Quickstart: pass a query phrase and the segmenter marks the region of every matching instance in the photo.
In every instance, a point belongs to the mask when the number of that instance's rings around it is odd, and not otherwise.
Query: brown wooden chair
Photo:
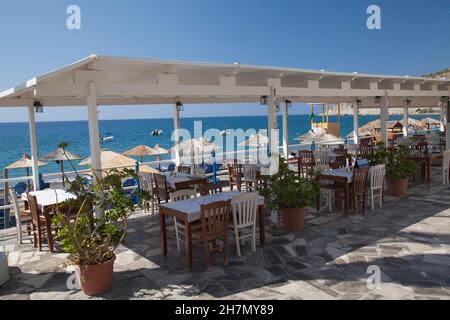
[[[367,190],[368,178],[369,168],[362,168],[360,169],[354,169],[353,174],[353,179],[351,191],[351,200],[353,205],[354,213],[357,214],[359,205],[361,205],[362,212],[365,213],[366,208]]]
[[[158,205],[162,203],[163,202],[168,202],[170,199],[170,193],[167,184],[166,176],[158,174],[153,174],[154,181],[155,185],[155,193]]]
[[[43,213],[39,208],[36,197],[28,193],[27,196],[29,209],[31,213],[32,221],[32,227],[34,242],[34,248],[39,247],[39,251],[42,251],[42,240],[43,236],[46,236],[50,253],[51,252],[54,252],[54,245],[52,232],[51,221],[49,215],[45,212]]]
[[[358,157],[361,158],[367,158],[372,155],[373,155],[375,151],[374,146],[370,145],[360,145],[359,148],[359,152]]]
[[[347,165],[347,161],[351,166],[352,159],[351,155],[346,154],[344,155],[338,155],[335,157],[335,161],[330,162],[330,168],[334,170],[336,169],[345,168]]]
[[[177,171],[179,173],[185,174],[189,174],[190,176],[191,172],[191,167],[183,166],[178,166]]]
[[[242,182],[242,165],[237,163],[237,162],[232,163],[234,164],[229,163],[228,166],[229,176],[229,180],[230,190],[233,191],[233,187],[235,184],[239,192],[240,190],[241,192]]]
[[[300,177],[306,177],[308,173],[312,170],[314,165],[315,165],[315,161],[313,152],[309,150],[299,150],[298,155],[299,160],[298,161],[298,173]]]
[[[224,264],[228,266],[228,234],[229,230],[228,227],[230,219],[231,204],[231,200],[227,201],[221,201],[201,206],[201,221],[202,227],[200,231],[194,231],[194,237],[203,242],[205,257],[208,271],[210,271],[212,267],[212,259],[211,254],[217,252],[223,251],[224,257]],[[222,240],[222,245],[218,245],[218,240]]]
[[[202,185],[197,186],[197,190],[201,196],[213,195],[214,194],[221,193],[223,192],[222,187],[221,185],[217,183],[215,186],[211,183],[207,183]]]

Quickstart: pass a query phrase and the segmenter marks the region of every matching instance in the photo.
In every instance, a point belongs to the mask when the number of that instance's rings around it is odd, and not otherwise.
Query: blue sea
[[[101,144],[103,148],[121,153],[135,146],[142,144],[152,146],[159,144],[163,147],[168,148],[172,147],[171,135],[173,128],[173,119],[150,119],[146,120],[110,120],[100,121],[100,134],[112,133],[115,140]],[[44,155],[56,149],[59,143],[64,142],[70,143],[67,149],[84,157],[89,157],[88,123],[81,122],[43,122],[37,123],[37,132],[39,155]],[[0,170],[19,159],[25,153],[30,153],[28,123],[0,123],[0,135],[1,139],[0,156]],[[193,132],[194,121],[202,121],[203,131],[213,128],[221,130],[232,129],[254,129],[258,130],[267,128],[267,118],[263,116],[254,116],[246,117],[193,118],[181,118],[181,127]],[[297,144],[295,138],[307,132],[310,128],[309,115],[290,115],[289,120],[289,144]],[[341,119],[342,137],[353,131],[353,116],[343,116]],[[51,173],[58,172],[60,167],[55,163],[50,163],[46,166],[40,168],[42,173]],[[377,116],[360,116],[360,126],[378,118]],[[149,133],[157,128],[162,129],[165,134],[156,138]],[[25,174],[24,170],[11,171],[9,176],[21,176]],[[400,120],[401,116],[391,116],[389,120]],[[153,157],[147,157],[144,161],[155,161]],[[337,121],[337,117],[330,117],[330,121]],[[281,129],[281,116],[278,121]],[[414,117],[419,119],[424,117]]]

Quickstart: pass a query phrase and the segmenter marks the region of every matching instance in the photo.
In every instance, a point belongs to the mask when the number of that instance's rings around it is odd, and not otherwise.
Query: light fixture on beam
[[[377,96],[375,97],[374,98],[374,103],[376,104],[380,104],[381,102],[381,96]]]
[[[356,101],[357,106],[360,107],[362,104],[362,100],[358,99]]]
[[[411,106],[412,102],[410,99],[407,99],[406,102],[406,106],[409,107]]]
[[[176,108],[178,112],[180,112],[184,111],[184,105],[182,103],[178,101],[176,104]]]
[[[260,99],[260,104],[263,105],[267,105],[267,98],[269,97],[265,96],[262,96]]]
[[[34,101],[33,105],[35,110],[35,113],[42,113],[44,112],[44,108],[40,101]]]

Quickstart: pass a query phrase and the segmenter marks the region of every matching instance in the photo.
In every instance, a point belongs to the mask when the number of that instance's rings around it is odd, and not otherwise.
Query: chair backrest
[[[370,172],[370,183],[371,187],[376,189],[379,188],[383,188],[385,176],[385,171],[386,171],[384,163],[373,167],[371,167]]]
[[[205,184],[199,185],[197,186],[197,190],[201,196],[213,195],[214,194],[221,193],[223,192],[222,187],[219,183],[216,183],[215,187],[212,183],[207,183]]]
[[[228,168],[230,181],[236,179],[240,180],[242,171],[242,165],[241,165],[237,163],[228,163]]]
[[[158,174],[153,174],[153,175],[157,197],[160,199],[158,200],[168,200],[168,190],[167,185],[166,176]]]
[[[353,172],[353,182],[354,194],[362,194],[366,192],[367,188],[367,184],[368,178],[369,168],[362,168],[360,169],[354,169]]]
[[[153,178],[152,174],[147,173],[143,173],[139,172],[140,187],[143,191],[152,192],[153,190],[154,185]]]
[[[190,199],[197,198],[197,192],[196,190],[184,189],[185,190],[181,190],[171,193],[170,196],[170,200],[174,202],[179,201],[187,200]]]
[[[243,166],[244,174],[244,178],[249,181],[256,181],[256,168],[257,168],[255,164],[244,164]]]
[[[372,155],[374,152],[374,147],[370,145],[359,145],[359,155],[363,157],[366,157]]]
[[[330,170],[330,165],[328,164],[317,164],[319,165],[315,165],[313,168],[314,173],[318,173],[316,172],[322,173],[328,170]]]
[[[35,225],[38,226],[40,225],[40,220],[39,218],[42,214],[41,210],[40,210],[38,205],[37,198],[29,193],[27,193],[28,204],[32,219]]]
[[[231,207],[231,200],[226,201],[222,201],[216,202],[206,205],[201,205],[201,215],[202,233],[204,238],[208,240],[216,239],[224,235],[228,232],[229,218]]]
[[[9,193],[10,201],[11,201],[13,205],[16,218],[16,222],[19,223],[20,219],[20,211],[19,204],[16,193],[15,194],[15,189],[11,188],[9,189]]]
[[[330,152],[326,151],[314,151],[313,154],[315,162],[316,165],[327,164],[331,163],[330,162]]]
[[[183,166],[178,166],[177,171],[179,173],[187,174],[191,174],[191,167]]]
[[[243,194],[233,198],[231,204],[233,215],[233,219],[235,226],[240,227],[245,227],[250,226],[255,224],[256,220],[258,207],[257,202],[258,192],[253,192],[244,194]]]
[[[304,176],[314,165],[315,164],[314,159],[314,155],[312,151],[308,150],[300,150],[298,153],[299,158],[298,162],[299,166],[299,174],[300,176]]]

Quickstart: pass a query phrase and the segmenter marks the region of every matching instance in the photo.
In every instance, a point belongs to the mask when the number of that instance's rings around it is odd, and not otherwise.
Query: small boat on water
[[[164,134],[164,131],[160,129],[157,129],[153,130],[150,134],[153,136],[160,136]]]
[[[231,133],[227,130],[223,130],[219,133],[223,136],[231,135],[229,134]]]
[[[101,139],[102,142],[108,142],[114,140],[114,137],[112,133],[107,133],[107,134],[102,136]]]

